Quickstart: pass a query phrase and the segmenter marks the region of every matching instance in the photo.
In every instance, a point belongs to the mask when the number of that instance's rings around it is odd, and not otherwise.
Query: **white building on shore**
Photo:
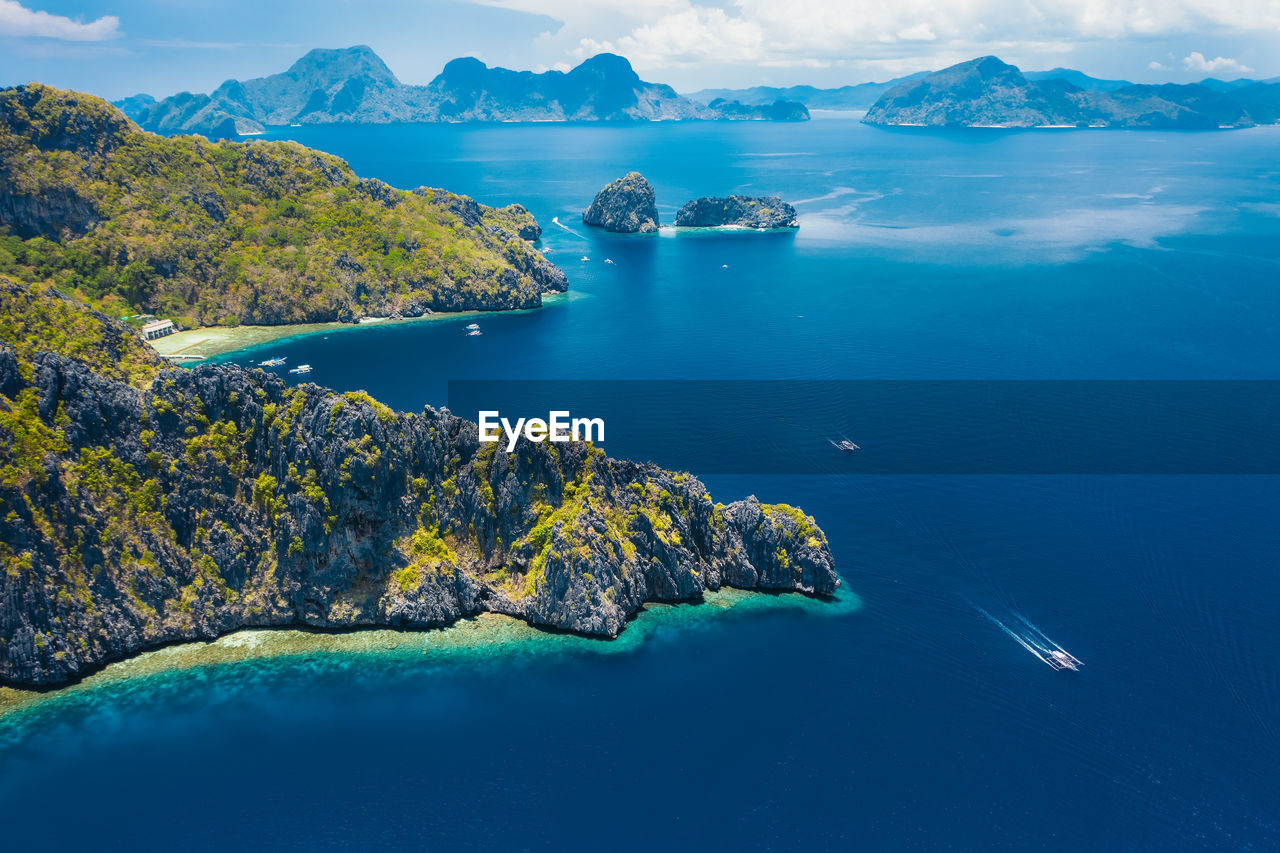
[[[177,332],[176,328],[171,320],[157,320],[148,323],[143,326],[140,333],[143,339],[149,341],[157,339]]]

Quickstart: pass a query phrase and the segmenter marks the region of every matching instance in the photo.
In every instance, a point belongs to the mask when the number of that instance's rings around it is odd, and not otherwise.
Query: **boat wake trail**
[[[585,240],[585,236],[564,225],[557,217],[553,217],[552,222],[554,225],[575,236]]]
[[[1019,613],[1013,612],[1013,617],[1022,624],[1017,631],[1011,628],[1002,621],[969,600],[968,602],[975,610],[994,624],[1003,632],[1050,667],[1056,670],[1068,669],[1076,671],[1084,664],[1046,635],[1035,625]]]

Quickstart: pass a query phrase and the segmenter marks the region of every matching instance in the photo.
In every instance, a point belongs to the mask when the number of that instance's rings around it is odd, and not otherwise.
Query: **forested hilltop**
[[[746,500],[720,506],[692,476],[609,458],[591,445],[522,444],[510,455],[478,442],[476,425],[439,410],[397,413],[362,393],[338,393],[309,384],[293,387],[263,371],[221,365],[169,371],[126,327],[41,285],[31,286],[0,277],[0,630],[0,683],[43,685],[63,683],[114,659],[169,641],[212,638],[243,626],[434,627],[483,611],[505,613],[539,625],[614,637],[647,600],[691,600],[723,585],[831,594],[838,584],[826,538],[811,518],[795,508]]]
[[[0,272],[25,282],[46,281],[112,315],[151,313],[192,325],[272,324],[350,320],[366,315],[416,316],[431,310],[497,310],[540,306],[543,293],[567,289],[566,277],[528,242],[541,235],[534,217],[518,204],[496,210],[447,191],[423,188],[409,192],[356,176],[344,160],[288,142],[211,143],[199,137],[166,138],[143,131],[111,105],[97,98],[36,84],[0,90]]]

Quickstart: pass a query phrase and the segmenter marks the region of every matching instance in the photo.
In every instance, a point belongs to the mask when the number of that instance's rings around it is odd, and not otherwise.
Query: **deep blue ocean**
[[[570,645],[551,655],[497,651],[447,663],[367,658],[352,666],[310,659],[185,672],[122,696],[69,704],[0,727],[0,830],[4,848],[230,849],[332,846],[434,850],[1274,850],[1280,848],[1280,477],[1256,475],[861,474],[835,465],[831,475],[791,473],[763,458],[699,472],[697,446],[721,454],[713,428],[698,433],[698,402],[685,396],[644,452],[656,460],[677,446],[720,501],[751,495],[800,505],[822,525],[856,607],[767,609],[656,629],[617,655]],[[316,368],[309,380],[413,410],[447,402],[449,379],[1149,380],[1280,379],[1280,127],[1216,133],[884,130],[831,118],[802,124],[497,125],[292,128],[289,137],[348,159],[357,171],[406,189],[425,184],[468,194],[487,204],[524,203],[544,226],[543,248],[569,275],[572,297],[539,311],[480,317],[484,336],[465,337],[466,319],[348,330],[297,338],[230,357],[240,364],[278,354]],[[634,168],[652,181],[665,222],[687,198],[724,193],[781,194],[799,209],[799,233],[609,235],[583,227],[579,215],[602,185]],[[1015,625],[1020,613],[1086,664],[1079,672],[1051,670],[977,610]],[[1227,428],[1169,451],[1204,459],[1235,439]],[[992,417],[994,446],[1027,430],[1019,419]],[[1107,426],[1141,436],[1144,423]]]

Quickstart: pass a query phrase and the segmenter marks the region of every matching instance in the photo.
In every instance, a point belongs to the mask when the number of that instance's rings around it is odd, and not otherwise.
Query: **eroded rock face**
[[[588,225],[601,227],[608,231],[620,233],[653,233],[658,231],[659,221],[653,188],[639,172],[631,172],[600,190],[590,207],[583,213],[583,222]]]
[[[734,195],[727,197],[705,197],[687,202],[676,215],[676,227],[709,227],[732,226],[769,229],[780,228],[798,228],[799,224],[794,207],[776,196],[768,197],[754,197]]]
[[[98,211],[92,201],[70,190],[59,189],[38,194],[26,194],[10,191],[7,186],[0,186],[0,224],[7,226],[20,238],[44,237],[55,240],[84,235],[99,221]]]
[[[714,504],[701,483],[687,475],[609,458],[586,444],[523,444],[511,455],[479,443],[475,424],[429,408],[414,414],[395,413],[360,393],[339,394],[310,384],[292,388],[272,374],[225,365],[163,371],[146,391],[95,373],[79,361],[43,352],[26,364],[0,346],[0,428],[16,417],[24,435],[0,449],[0,683],[57,685],[124,656],[170,641],[208,639],[245,626],[440,626],[481,611],[503,612],[539,625],[614,637],[647,600],[691,600],[723,585],[828,594],[839,584],[825,537],[810,517],[791,507],[761,505],[753,498],[725,506]]]

